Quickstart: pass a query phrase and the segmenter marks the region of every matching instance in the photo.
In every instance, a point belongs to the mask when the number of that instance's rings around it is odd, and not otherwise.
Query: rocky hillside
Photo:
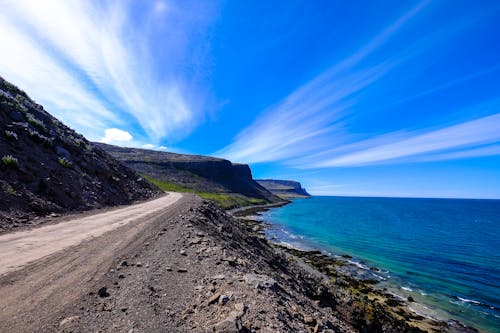
[[[242,164],[234,164],[227,160],[207,156],[180,154],[142,149],[120,147],[98,143],[94,143],[95,146],[104,150],[123,163],[141,174],[168,184],[175,188],[192,190],[201,193],[214,193],[229,194],[242,197],[242,204],[246,204],[245,198],[253,199],[250,203],[262,204],[281,201],[281,199],[271,193],[253,180],[251,171],[248,165]]]
[[[106,206],[124,204],[161,194],[158,188],[143,179],[135,172],[124,166],[102,150],[93,146],[82,136],[63,124],[30,99],[26,93],[0,77],[0,230],[13,228],[38,216],[75,210],[84,210]]]
[[[261,179],[263,180],[256,180],[259,184],[268,190],[272,193],[280,197],[285,198],[298,198],[309,197],[310,195],[301,185],[299,182],[287,180]]]

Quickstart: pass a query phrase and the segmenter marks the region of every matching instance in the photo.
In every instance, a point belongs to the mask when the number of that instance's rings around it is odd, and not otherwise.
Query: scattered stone
[[[138,262],[134,265],[137,267],[141,267],[144,265],[140,262]]]
[[[71,316],[62,320],[59,324],[59,328],[64,331],[64,330],[68,329],[72,326],[76,324],[80,319],[80,316]]]
[[[98,290],[98,296],[102,298],[108,297],[111,295],[108,292],[106,287],[103,287]]]
[[[414,300],[412,296],[408,296],[407,300],[409,301],[407,302],[414,302]]]
[[[243,302],[239,302],[234,305],[235,310],[240,311],[244,311],[246,310],[246,306]]]
[[[200,232],[198,232],[195,234],[199,237],[204,237],[205,236],[204,233]]]
[[[121,266],[125,267],[129,266],[128,262],[125,260],[124,260],[120,262],[119,266]]]
[[[250,273],[251,274],[247,274],[244,276],[244,280],[248,285],[253,285],[257,288],[262,289],[272,289],[276,287],[277,283],[275,279],[268,277],[270,276],[254,274]]]
[[[212,326],[208,331],[211,332],[238,333],[242,331],[243,327],[241,320],[241,317],[244,315],[241,313],[236,311],[232,311],[225,319]]]
[[[216,276],[209,277],[209,280],[223,280],[225,279],[225,275],[224,274],[220,274],[218,275],[214,275]]]
[[[219,304],[224,305],[229,301],[229,296],[227,295],[221,295],[219,298]]]
[[[172,268],[169,266],[167,266],[166,269],[166,271],[170,271],[168,272],[172,271]]]
[[[199,285],[194,288],[196,291],[200,291],[203,290],[204,287],[201,285]]]
[[[207,301],[209,305],[210,305],[217,302],[219,299],[221,295],[218,293],[217,293],[213,295],[207,300],[209,301]]]
[[[316,324],[316,320],[313,317],[309,316],[304,316],[304,320],[303,320],[306,325],[313,326]]]
[[[177,271],[177,272],[182,273],[186,273],[187,271],[187,269],[183,268],[179,268]]]
[[[187,255],[185,250],[181,250],[179,253],[182,255],[186,256]]]

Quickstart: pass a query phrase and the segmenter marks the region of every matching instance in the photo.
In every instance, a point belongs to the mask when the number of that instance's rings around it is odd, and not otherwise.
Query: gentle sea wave
[[[487,332],[500,332],[500,200],[409,199],[385,198],[313,197],[295,200],[292,204],[265,212],[262,217],[273,224],[267,236],[291,246],[307,250],[318,249],[334,255],[350,255],[352,264],[376,278],[385,286],[392,286],[392,291],[403,297],[410,296],[429,307],[418,310],[433,309],[442,316],[456,319]],[[381,269],[377,272],[372,271],[373,266]]]

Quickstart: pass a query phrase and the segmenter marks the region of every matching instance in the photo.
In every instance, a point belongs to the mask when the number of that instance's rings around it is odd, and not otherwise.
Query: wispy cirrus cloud
[[[1,1],[0,26],[0,74],[20,86],[62,120],[94,139],[100,138],[106,128],[118,127],[138,132],[146,141],[179,138],[189,133],[203,117],[202,101],[204,92],[195,82],[198,77],[191,72],[187,74],[178,68],[180,63],[189,64],[186,55],[196,53],[192,44],[192,38],[204,39],[201,31],[211,20],[213,14],[208,6],[197,5],[190,16],[183,5],[166,0],[139,3],[130,1],[26,1]],[[157,55],[163,56],[161,60],[157,59]]]
[[[368,66],[359,66],[362,61],[375,52],[396,34],[399,30],[428,5],[428,1],[423,1],[411,8],[350,56],[338,62],[312,80],[293,92],[280,102],[264,111],[251,125],[240,132],[232,143],[213,154],[235,160],[252,163],[285,160],[323,149],[336,141],[335,136],[342,128],[340,121],[344,111],[352,105],[353,100],[349,98],[359,93],[399,65],[421,51],[411,47],[393,57],[375,62],[371,62]]]
[[[492,115],[431,131],[425,131],[421,130],[416,133],[409,133],[398,139],[389,143],[380,144],[381,138],[377,137],[358,143],[369,148],[355,150],[347,153],[339,154],[332,152],[325,154],[327,156],[332,154],[337,156],[317,160],[302,166],[313,168],[359,166],[386,163],[392,163],[400,161],[432,161],[492,155],[499,153],[498,145],[482,147],[484,145],[493,144],[500,141],[500,113]]]

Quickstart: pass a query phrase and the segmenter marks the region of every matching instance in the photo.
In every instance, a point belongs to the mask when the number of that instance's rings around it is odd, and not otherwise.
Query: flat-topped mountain
[[[0,230],[17,226],[17,222],[23,222],[35,216],[41,216],[54,212],[65,212],[73,210],[83,210],[113,205],[126,204],[138,200],[146,199],[161,193],[156,187],[100,149],[94,146],[81,135],[63,124],[44,110],[42,106],[37,104],[23,91],[0,77]]]
[[[265,179],[255,180],[272,193],[283,198],[290,198],[309,197],[310,195],[301,185],[298,181],[285,180]]]
[[[282,201],[254,180],[249,166],[245,164],[236,164],[224,159],[206,156],[181,154],[143,149],[119,147],[100,143],[92,143],[97,147],[104,150],[123,163],[160,186],[164,183],[175,190],[187,191],[191,190],[209,197],[208,193],[214,193],[232,196],[227,198],[230,202],[222,203],[225,208],[231,208],[248,204],[262,204]]]

